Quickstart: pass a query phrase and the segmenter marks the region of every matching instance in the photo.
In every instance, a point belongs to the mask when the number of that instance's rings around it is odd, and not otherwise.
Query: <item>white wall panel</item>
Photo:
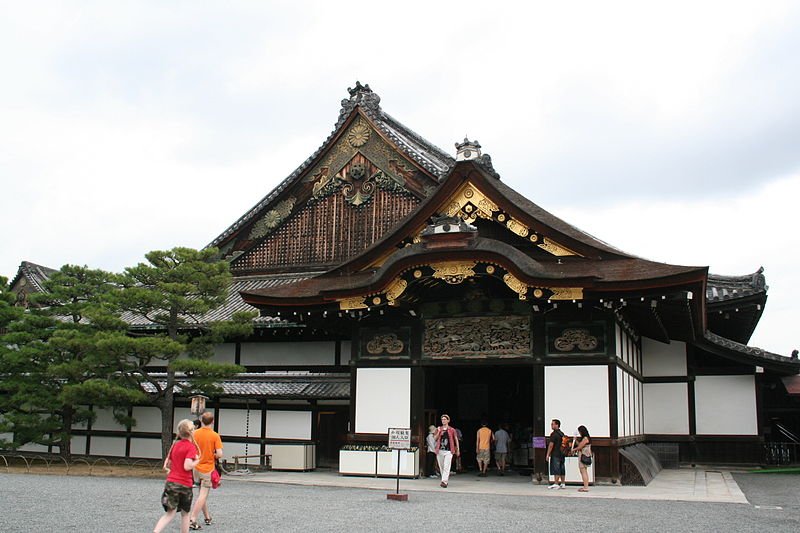
[[[622,341],[623,337],[622,335],[622,331],[619,325],[615,323],[614,329],[615,333],[615,354],[618,358],[622,356]]]
[[[86,451],[86,437],[82,435],[79,435],[71,437],[71,453],[79,455],[85,455]]]
[[[687,435],[689,431],[688,383],[645,383],[643,387],[644,399],[644,431],[648,434],[670,434]]]
[[[133,408],[133,416],[136,421],[136,425],[133,427],[133,431],[140,432],[161,432],[161,413],[159,409],[154,407],[137,406]]]
[[[684,342],[672,340],[670,344],[666,344],[647,338],[642,337],[642,373],[645,377],[668,376],[687,376],[686,357],[686,346]]]
[[[267,437],[279,439],[311,440],[312,412],[308,411],[289,411],[267,410]]]
[[[227,461],[229,470],[233,468],[233,456],[237,455],[241,456],[248,455],[256,455],[260,454],[260,445],[256,443],[247,444],[234,442],[223,442],[223,459]],[[240,464],[246,461],[252,464],[259,464],[260,458],[254,458],[252,459],[244,459],[240,460]]]
[[[179,407],[173,409],[173,418],[172,429],[173,433],[176,433],[176,429],[179,422],[184,419],[194,420],[198,417],[192,414],[189,407]],[[160,419],[160,413],[159,415],[159,421]]]
[[[624,394],[623,381],[624,373],[621,368],[616,368],[617,376],[617,428],[618,436],[622,437],[625,436],[624,417]]]
[[[218,431],[221,436],[238,436],[261,437],[261,410],[257,408],[249,410],[249,421],[248,418],[248,409],[220,409],[218,416]]]
[[[585,425],[592,436],[600,437],[610,437],[610,424],[608,390],[608,366],[550,366],[545,368],[545,406],[546,428],[552,418],[561,419],[562,429],[566,434],[571,435],[579,425]]]
[[[270,342],[254,343],[241,343],[241,365],[268,366],[294,366],[317,365],[335,365],[335,342]]]
[[[126,439],[122,437],[104,437],[92,436],[90,442],[90,455],[102,455],[124,457],[125,453],[125,447]]]
[[[131,441],[130,456],[133,458],[145,458],[162,459],[161,442],[160,438],[151,439],[141,438],[132,438]]]
[[[222,343],[214,346],[211,361],[218,363],[227,363],[231,364],[235,363],[235,343]]]
[[[92,430],[126,431],[126,427],[119,424],[117,422],[114,418],[112,409],[101,409],[95,408],[94,411],[96,418],[92,425]]]
[[[698,434],[725,435],[758,435],[755,380],[752,374],[741,376],[697,376],[695,383],[696,425]]]
[[[29,443],[17,448],[21,452],[38,452],[47,453],[49,447],[37,444]]]
[[[358,368],[356,376],[356,390],[355,433],[387,433],[389,427],[410,427],[411,379],[411,368]]]

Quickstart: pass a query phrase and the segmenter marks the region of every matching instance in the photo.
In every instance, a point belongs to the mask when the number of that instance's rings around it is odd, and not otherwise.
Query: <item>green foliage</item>
[[[146,261],[128,269],[121,275],[66,264],[44,283],[45,293],[32,295],[30,310],[14,307],[15,297],[4,278],[0,283],[0,433],[14,433],[14,442],[0,442],[0,446],[16,447],[28,443],[58,446],[68,456],[72,426],[94,416],[83,405],[113,407],[116,421],[130,426],[136,423],[128,415],[128,406],[140,404],[158,405],[162,413],[162,442],[166,449],[171,438],[174,393],[213,395],[220,392],[216,382],[244,370],[240,366],[210,362],[214,344],[251,334],[254,313],[237,313],[230,322],[208,322],[203,315],[224,304],[232,280],[227,262],[217,260],[217,250],[171,249],[147,253]]]

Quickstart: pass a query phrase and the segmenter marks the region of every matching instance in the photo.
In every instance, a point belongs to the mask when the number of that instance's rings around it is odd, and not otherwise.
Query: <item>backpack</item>
[[[566,456],[570,454],[571,453],[571,449],[570,438],[562,433],[561,444],[561,448],[562,454]]]

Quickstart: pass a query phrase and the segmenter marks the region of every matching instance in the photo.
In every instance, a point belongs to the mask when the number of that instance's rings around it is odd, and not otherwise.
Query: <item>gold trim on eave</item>
[[[583,299],[583,288],[577,287],[550,287],[550,289],[553,293],[550,297],[551,300],[578,300]]]
[[[345,310],[363,309],[368,308],[365,302],[365,297],[360,296],[356,297],[346,298],[339,301],[340,310]]]
[[[430,265],[434,272],[432,277],[443,280],[449,284],[460,284],[466,279],[475,276],[474,268],[478,262],[472,261],[466,262],[446,262],[434,263]]]

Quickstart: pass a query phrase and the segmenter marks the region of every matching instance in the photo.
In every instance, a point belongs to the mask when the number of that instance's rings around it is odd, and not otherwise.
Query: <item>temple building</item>
[[[800,434],[799,360],[747,346],[767,301],[767,288],[762,270],[743,276],[712,276],[707,267],[675,265],[650,261],[622,251],[562,221],[514,190],[494,169],[479,143],[464,138],[452,157],[383,111],[378,94],[358,82],[342,105],[335,128],[319,149],[256,205],[210,243],[228,260],[235,277],[226,306],[209,314],[208,320],[220,320],[242,309],[259,309],[254,336],[218,345],[214,360],[242,364],[248,373],[223,383],[225,394],[211,401],[228,454],[279,454],[282,445],[303,456],[303,469],[338,463],[341,446],[386,442],[388,427],[412,428],[413,441],[421,445],[428,428],[445,411],[463,432],[466,452],[482,417],[511,428],[517,444],[515,462],[542,472],[544,453],[533,442],[549,433],[550,419],[560,419],[566,435],[585,424],[593,437],[596,476],[628,482],[643,474],[631,449],[645,442],[664,460],[671,456],[682,462],[760,463],[763,441],[782,431]],[[119,428],[107,412],[77,433],[73,449],[96,455],[159,456],[157,409],[136,406],[137,428]],[[12,286],[23,297],[49,270],[24,262]],[[189,412],[185,400],[175,411],[176,420]],[[146,331],[148,323],[130,325]]]

